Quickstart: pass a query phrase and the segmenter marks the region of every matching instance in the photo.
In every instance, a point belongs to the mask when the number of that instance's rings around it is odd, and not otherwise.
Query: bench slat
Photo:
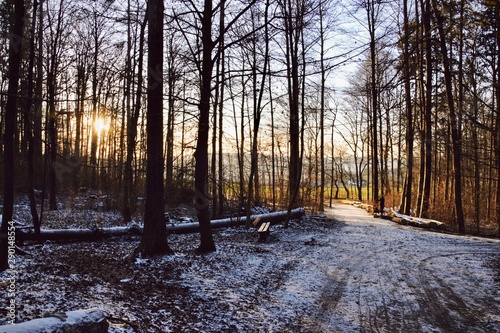
[[[269,228],[271,223],[269,222],[264,222],[260,227],[258,230],[259,236],[259,240],[262,241],[266,241],[270,234],[270,232]]]
[[[260,227],[258,231],[259,233],[263,232],[267,232],[269,230],[270,222],[264,222]]]
[[[253,221],[253,225],[256,229],[261,219],[260,215],[259,217],[258,217]]]

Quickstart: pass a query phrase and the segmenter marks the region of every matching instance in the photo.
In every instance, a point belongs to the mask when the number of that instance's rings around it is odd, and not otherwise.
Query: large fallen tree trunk
[[[43,318],[35,319],[30,321],[8,325],[0,326],[0,333],[44,333],[48,332],[57,333],[107,333],[109,325],[102,311],[95,309],[90,310],[80,310],[57,314]]]
[[[122,227],[83,229],[42,229],[40,235],[35,234],[32,229],[22,229],[18,230],[16,237],[19,242],[38,240],[42,241],[49,240],[95,240],[113,236],[138,235],[142,234],[142,226],[136,225]],[[193,222],[191,223],[167,224],[167,234],[179,234],[194,233],[199,231],[199,222]],[[250,220],[253,221],[260,217],[261,221],[271,222],[271,224],[282,223],[287,215],[287,211],[281,211],[272,213],[251,215]],[[237,217],[210,221],[213,229],[219,228],[232,227],[246,224],[246,217]],[[299,219],[306,213],[302,207],[292,210],[291,219]]]
[[[391,209],[389,214],[385,216],[385,218],[402,225],[408,225],[423,228],[435,229],[442,230],[446,230],[446,225],[442,222],[430,219],[420,218],[405,215],[398,213]]]

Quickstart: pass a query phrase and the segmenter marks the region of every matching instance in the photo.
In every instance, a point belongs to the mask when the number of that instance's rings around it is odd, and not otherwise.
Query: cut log
[[[395,211],[391,209],[389,217],[392,221],[404,225],[408,225],[423,228],[442,230],[446,229],[446,225],[442,222],[430,219],[419,218],[400,214]]]
[[[55,333],[107,333],[109,325],[103,312],[97,309],[92,309],[88,310],[80,310],[57,314],[49,317],[36,319],[30,321],[8,325],[0,326],[0,333],[44,333],[48,332]]]
[[[27,229],[19,230],[16,234],[16,240],[23,242],[24,241],[43,240],[41,241],[52,240],[57,240],[61,241],[70,240],[96,240],[114,236],[137,235],[142,234],[142,226],[136,225],[126,227],[98,228],[90,229],[42,229],[40,235],[35,234],[33,230],[25,230]]]
[[[142,226],[136,225],[128,227],[98,228],[96,229],[42,229],[40,235],[36,235],[32,230],[23,229],[18,231],[16,235],[16,239],[21,242],[25,241],[42,240],[40,241],[51,240],[57,240],[61,241],[68,240],[96,240],[113,236],[138,235],[142,234]],[[167,234],[179,234],[194,233],[199,231],[199,222],[191,222],[193,223],[167,224]],[[246,224],[246,217],[240,217],[236,218],[231,218],[215,220],[210,221],[212,229],[221,228],[232,227]],[[287,215],[287,211],[281,211],[272,213],[253,215],[250,217],[250,221],[261,220],[265,220],[274,224],[283,222]],[[304,208],[298,208],[291,211],[291,219],[300,219],[305,213]]]

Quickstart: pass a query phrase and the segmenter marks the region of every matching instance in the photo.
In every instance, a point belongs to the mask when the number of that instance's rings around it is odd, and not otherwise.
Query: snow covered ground
[[[213,231],[218,251],[208,255],[195,255],[194,250],[198,244],[198,234],[169,236],[169,245],[176,251],[175,255],[152,259],[131,259],[130,255],[139,242],[139,237],[130,236],[89,243],[48,243],[23,247],[34,255],[19,257],[16,303],[20,322],[57,312],[93,308],[100,308],[109,316],[113,332],[500,332],[500,241],[432,232],[373,218],[363,210],[351,206],[337,204],[326,214],[335,220],[319,221],[310,218],[292,222],[288,229],[273,224],[269,241],[260,244],[256,232],[242,227]],[[7,299],[0,296],[0,325],[6,314]],[[0,274],[0,288],[7,284],[7,273]]]

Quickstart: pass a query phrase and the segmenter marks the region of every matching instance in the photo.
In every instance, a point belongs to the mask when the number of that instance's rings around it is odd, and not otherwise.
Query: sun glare
[[[97,118],[94,123],[94,124],[96,131],[100,133],[100,132],[105,131],[109,128],[108,124],[101,118]]]

